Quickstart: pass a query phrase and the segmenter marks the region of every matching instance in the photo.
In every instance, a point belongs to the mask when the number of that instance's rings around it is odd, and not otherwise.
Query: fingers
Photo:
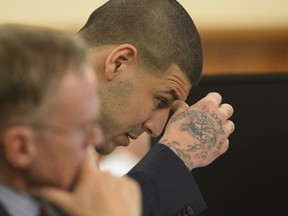
[[[130,192],[131,195],[132,193],[131,198],[134,202],[135,204],[130,208],[134,208],[130,211],[134,211],[133,216],[139,215],[140,216],[142,212],[142,201],[141,190],[139,184],[134,181],[133,182],[132,186]],[[131,203],[130,201],[129,203]],[[130,204],[129,206],[131,206]]]
[[[70,194],[63,190],[60,190],[55,188],[45,187],[46,188],[42,188],[34,189],[32,192],[33,195],[40,198],[45,201],[56,205],[61,207],[65,212],[70,212],[72,207],[74,206],[70,203],[74,203]]]
[[[230,118],[233,114],[234,111],[232,106],[230,104],[224,103],[226,104],[221,104],[222,100],[222,96],[218,93],[216,92],[212,92],[208,94],[207,95],[207,96],[203,98],[195,104],[198,105],[207,104],[211,104],[216,106],[220,106],[220,111],[221,109],[223,114],[226,118]],[[189,105],[182,101],[181,101],[178,100],[173,103],[172,110],[174,111],[175,115],[188,109],[189,109]]]
[[[125,187],[123,191],[123,194],[129,194],[129,196],[128,198],[134,202],[133,206],[131,205],[129,205],[131,209],[132,212],[134,212],[132,216],[141,215],[142,209],[142,202],[141,190],[139,184],[134,180],[125,176],[123,176],[122,179]],[[127,199],[126,203],[130,203],[132,202]]]
[[[234,112],[234,111],[233,107],[229,104],[225,103],[226,104],[221,104],[219,107],[219,115],[222,115],[222,117],[224,120],[223,122],[224,126],[224,130],[227,132],[228,136],[233,133],[235,129],[235,125],[234,124],[229,118],[231,118]],[[225,120],[226,118],[226,122]]]
[[[217,151],[218,151],[218,155],[215,155],[215,159],[226,152],[228,150],[229,146],[229,139],[225,139],[227,140],[224,140],[222,144],[218,146]]]
[[[207,94],[207,96],[203,98],[203,99],[199,101],[201,104],[202,100],[210,100],[211,102],[217,104],[215,105],[220,105],[222,101],[222,97],[219,93],[215,92],[210,92],[212,93]]]
[[[223,120],[226,119],[230,119],[234,112],[234,109],[230,104],[226,103],[221,104],[222,102],[222,97],[219,93],[215,92],[212,92],[207,95],[207,96],[203,98],[197,103],[196,104],[204,110],[209,112],[214,109],[215,110],[217,114],[221,116]],[[231,124],[230,122],[229,124]]]
[[[183,101],[178,100],[174,102],[172,106],[172,111],[177,114],[188,109],[189,107],[190,106]]]
[[[229,135],[233,133],[235,129],[235,125],[231,120],[227,120],[227,123],[226,121],[224,128],[225,126],[225,129]]]
[[[87,156],[82,163],[82,165],[80,168],[79,174],[77,178],[76,183],[77,184],[78,182],[85,181],[89,180],[89,176],[92,175],[93,175],[94,172],[100,172],[98,165],[97,159],[98,157],[93,147],[91,146],[87,148],[87,153],[86,151]]]
[[[229,104],[225,103],[226,104],[221,104],[219,107],[219,111],[228,119],[233,115],[234,111],[233,107]]]
[[[99,170],[98,161],[98,157],[99,157],[97,153],[95,151],[94,147],[91,146],[87,148],[87,156],[84,162],[84,166],[86,163],[86,166],[94,170]]]

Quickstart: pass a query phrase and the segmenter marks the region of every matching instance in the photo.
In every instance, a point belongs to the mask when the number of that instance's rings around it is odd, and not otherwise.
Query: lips
[[[130,143],[130,136],[127,134],[120,136],[118,142],[119,140],[119,144],[122,146],[128,146]]]
[[[130,139],[134,140],[138,138],[137,134],[135,137],[135,135],[127,134],[126,134],[124,135],[126,139],[124,141],[123,139],[122,145],[124,146],[128,146],[130,143]]]
[[[129,138],[134,140],[138,138],[138,136],[134,136],[129,134],[127,135]]]
[[[137,139],[139,136],[140,135],[129,133],[125,133],[127,134],[123,134],[114,138],[112,142],[113,142],[115,147],[118,146],[128,146],[130,143],[130,139],[133,140]]]

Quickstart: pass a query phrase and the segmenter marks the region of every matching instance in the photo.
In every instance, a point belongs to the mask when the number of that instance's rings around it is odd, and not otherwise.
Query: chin
[[[78,172],[77,173],[77,174],[69,179],[68,178],[66,182],[63,182],[62,189],[72,191],[79,180],[80,175],[80,171]]]
[[[111,141],[108,145],[108,143],[102,144],[104,145],[98,146],[97,145],[96,150],[99,154],[106,155],[107,155],[113,152],[114,151],[116,146],[114,146],[114,145]]]
[[[71,189],[73,186],[75,182],[75,179],[71,180],[73,179],[67,179],[63,180],[59,185],[58,183],[57,187],[64,190],[71,190]]]

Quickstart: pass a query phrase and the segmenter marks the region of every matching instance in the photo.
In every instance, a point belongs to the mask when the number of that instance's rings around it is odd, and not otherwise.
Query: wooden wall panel
[[[247,30],[227,31],[229,30],[217,31],[209,30],[200,32],[202,40],[204,63],[203,74],[207,75],[216,74],[232,74],[255,73],[286,72],[288,71],[288,29],[277,29],[275,30]]]

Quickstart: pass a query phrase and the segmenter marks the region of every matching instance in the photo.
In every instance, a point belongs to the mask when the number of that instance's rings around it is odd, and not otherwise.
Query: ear
[[[35,153],[34,139],[34,135],[33,131],[29,128],[24,126],[12,126],[5,131],[3,135],[3,147],[6,158],[8,162],[12,166],[19,169],[27,169],[33,160]]]
[[[135,65],[136,62],[137,64],[137,51],[136,47],[130,44],[122,44],[114,49],[108,56],[106,59],[105,66],[105,78],[109,81],[113,80],[119,73],[126,70],[131,66]]]

